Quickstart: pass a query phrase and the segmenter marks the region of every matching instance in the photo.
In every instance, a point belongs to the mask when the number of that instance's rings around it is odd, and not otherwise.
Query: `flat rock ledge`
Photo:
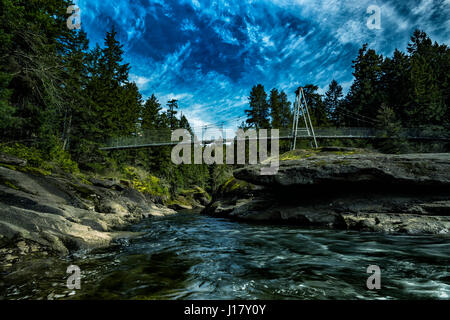
[[[161,217],[175,214],[176,211],[155,203],[150,199],[137,191],[110,181],[93,180],[92,185],[81,183],[72,177],[35,175],[8,169],[0,166],[0,269],[9,267],[23,255],[37,254],[46,256],[51,255],[64,256],[73,251],[107,246],[115,239],[133,236],[131,232],[121,231],[131,224],[150,216]]]
[[[388,155],[372,153],[368,154],[336,155],[316,156],[299,160],[282,161],[278,173],[272,176],[260,176],[260,166],[249,166],[234,171],[234,178],[253,184],[253,190],[238,193],[216,195],[203,212],[210,215],[238,220],[290,224],[340,229],[394,233],[419,234],[431,234],[450,237],[450,154],[422,154]]]

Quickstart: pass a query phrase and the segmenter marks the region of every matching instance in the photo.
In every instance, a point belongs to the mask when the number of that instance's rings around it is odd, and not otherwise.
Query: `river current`
[[[34,267],[13,283],[6,282],[3,298],[10,299],[274,299],[450,299],[450,238],[429,236],[392,235],[320,229],[308,229],[292,226],[266,225],[241,223],[189,213],[183,213],[172,217],[147,219],[130,230],[140,232],[140,236],[118,242],[110,248],[78,253],[66,261],[56,260],[43,265]],[[79,266],[81,270],[81,290],[69,290],[66,286],[66,267],[71,264]],[[381,268],[381,290],[368,290],[366,283],[369,275],[366,270],[372,264]]]

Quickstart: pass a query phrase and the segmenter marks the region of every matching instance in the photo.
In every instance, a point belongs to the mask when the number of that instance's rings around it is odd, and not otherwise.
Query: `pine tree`
[[[136,135],[137,131],[140,114],[143,102],[142,97],[136,84],[137,83],[131,82],[133,83],[127,83],[121,87],[122,91],[121,100],[119,100],[121,109],[120,110],[121,116],[118,122],[118,130],[117,134],[122,135],[120,136]]]
[[[355,79],[345,100],[345,106],[348,113],[345,118],[345,122],[353,126],[371,126],[371,122],[362,121],[362,119],[372,118],[374,120],[383,101],[381,81],[382,71],[383,57],[379,55],[372,49],[368,49],[365,43],[360,50],[357,58],[353,62],[353,66],[354,70],[353,74]],[[358,114],[363,117],[359,117],[350,116],[350,114]]]
[[[100,143],[110,138],[133,133],[136,129],[135,125],[138,120],[140,111],[140,95],[135,85],[129,83],[129,64],[123,63],[123,45],[116,39],[117,33],[114,28],[106,34],[104,48],[96,47],[92,53],[90,65],[92,80],[88,86],[88,94],[93,102],[93,112],[96,118],[91,121],[99,128],[102,133],[103,138],[96,141]]]
[[[379,147],[383,152],[390,153],[398,153],[406,151],[407,147],[407,142],[401,136],[401,122],[397,118],[394,110],[383,103],[379,110],[376,118],[379,130],[380,128],[379,138],[382,138],[379,143]]]
[[[322,97],[317,91],[318,90],[318,86],[311,84],[309,84],[305,86],[304,85],[303,90],[305,95],[305,99],[307,104],[313,125],[314,126],[328,126],[329,124],[326,111],[325,106],[323,102]]]
[[[291,104],[288,100],[287,96],[284,91],[280,92],[276,89],[272,89],[270,94],[269,101],[270,114],[272,119],[271,127],[275,129],[288,128],[292,125],[292,119]]]
[[[66,69],[67,74],[67,78],[64,82],[65,88],[65,102],[64,107],[60,110],[61,126],[60,130],[63,149],[71,149],[71,143],[74,142],[74,149],[80,148],[80,145],[85,138],[87,133],[83,122],[90,118],[84,116],[88,108],[86,107],[89,101],[86,97],[85,89],[89,82],[88,63],[88,49],[89,43],[86,33],[82,31],[76,32],[74,31],[67,34],[64,39],[65,46],[65,50],[63,54],[63,63]],[[82,149],[78,151],[84,152]]]
[[[0,5],[0,82],[0,141],[7,136],[8,129],[12,129],[17,124],[18,120],[15,116],[16,109],[10,102],[12,91],[9,87],[10,82],[12,78],[12,75],[8,73],[6,69],[8,52],[12,44],[12,38],[4,23],[8,23],[7,19],[11,19],[11,15],[12,3],[9,1],[2,1]]]
[[[287,94],[283,91],[279,94],[280,108],[280,128],[288,128],[292,127],[293,116],[291,108],[291,103],[288,99]]]
[[[337,81],[333,79],[329,86],[329,88],[325,94],[324,105],[325,111],[327,115],[328,119],[332,120],[336,125],[339,120],[338,111],[343,95],[343,91],[342,86],[339,85]]]
[[[191,134],[192,136],[193,132],[193,131],[187,118],[183,115],[181,115],[180,122],[180,128],[182,128],[188,130]]]
[[[281,128],[281,105],[280,96],[278,90],[274,88],[274,89],[271,90],[269,99],[270,115],[272,119],[271,127],[274,128]]]
[[[141,127],[144,131],[149,130],[160,128],[161,124],[160,113],[162,109],[160,104],[154,94],[145,102],[143,107],[141,119]]]
[[[123,58],[123,45],[116,39],[117,33],[113,27],[111,31],[106,33],[105,42],[105,46],[102,50],[102,54],[99,60],[101,68],[101,72],[100,74],[103,80],[113,89],[117,86],[119,86],[128,82],[128,78],[129,72],[130,67],[128,63],[122,64]]]
[[[426,33],[422,31],[416,30],[411,38],[411,41],[408,46],[408,51],[410,55],[411,66],[410,77],[411,81],[410,86],[409,102],[406,109],[410,124],[415,125],[442,125],[445,123],[448,106],[445,101],[448,100],[448,81],[449,77],[448,73],[449,59],[449,50],[447,46],[441,46],[436,43],[434,45]]]
[[[2,110],[7,116],[4,118],[7,123],[16,119],[15,125],[5,132],[5,138],[24,139],[40,137],[43,144],[47,144],[51,140],[49,136],[56,133],[58,129],[57,114],[64,104],[63,93],[64,87],[63,83],[64,77],[60,54],[64,46],[60,41],[61,37],[68,29],[63,27],[64,13],[68,5],[68,1],[47,0],[36,3],[32,1],[19,1],[3,0],[0,4],[0,41],[2,42],[0,71]]]
[[[249,126],[257,129],[262,128],[269,128],[269,104],[267,101],[267,96],[263,85],[259,84],[252,88],[249,98],[249,103],[250,109],[246,110],[247,118],[246,122]]]
[[[178,106],[178,101],[174,99],[171,99],[167,104],[168,109],[166,113],[170,129],[173,130],[177,128],[179,124],[179,122],[177,118],[176,117]]]
[[[383,74],[381,80],[383,95],[383,100],[387,105],[391,106],[397,116],[402,123],[406,124],[408,120],[408,116],[405,111],[405,107],[407,106],[409,101],[410,75],[411,70],[409,57],[405,54],[396,49],[392,58],[386,58],[383,64]]]

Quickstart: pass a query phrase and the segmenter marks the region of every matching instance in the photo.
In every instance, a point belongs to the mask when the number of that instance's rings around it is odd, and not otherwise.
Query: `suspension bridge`
[[[372,128],[315,128],[315,140],[334,139],[397,139],[431,141],[446,141],[450,142],[450,135],[446,136],[438,135],[418,129],[401,129],[395,137],[388,137],[385,130]],[[121,137],[110,139],[101,150],[114,150],[135,149],[177,145],[181,142],[171,140],[171,131],[167,130],[151,130],[135,136]],[[190,143],[194,143],[194,140],[203,145],[215,143],[221,143],[225,144],[245,140],[251,140],[251,138],[238,139],[235,135],[227,139],[227,132],[229,137],[232,129],[224,129],[209,127],[203,127],[205,134],[202,138],[192,139]],[[298,129],[294,135],[291,129],[280,129],[278,139],[281,140],[308,139],[314,142],[314,137],[305,129]],[[267,139],[272,139],[269,128]]]
[[[310,115],[305,93],[302,87],[299,87],[296,92],[296,98],[294,104],[293,124],[291,128],[281,128],[276,139],[283,140],[290,140],[292,149],[295,149],[298,140],[305,139],[310,139],[313,146],[318,148],[318,140],[331,139],[395,139],[433,141],[450,141],[450,133],[426,130],[419,128],[398,128],[393,136],[389,134],[389,130],[377,128],[379,125],[376,120],[352,112],[348,110],[343,110],[347,116],[354,119],[371,125],[373,127],[366,127],[314,128]],[[163,146],[172,146],[180,144],[180,141],[172,141],[172,131],[169,129],[156,129],[142,132],[131,136],[121,137],[117,137],[109,140],[101,150],[118,150],[147,148]],[[256,131],[256,137],[244,137],[235,133],[236,129],[225,129],[224,122],[220,123],[191,128],[191,138],[188,144],[198,143],[202,145],[235,143],[240,141],[258,139],[260,129]],[[272,129],[267,129],[267,140],[274,139],[269,131]],[[236,124],[246,117],[241,117],[230,120],[236,120]],[[304,123],[304,127],[299,125]]]

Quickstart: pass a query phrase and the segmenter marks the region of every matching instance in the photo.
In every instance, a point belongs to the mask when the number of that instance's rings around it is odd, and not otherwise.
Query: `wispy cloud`
[[[351,1],[329,0],[226,0],[112,0],[108,1],[92,0],[76,0],[82,9],[83,27],[88,33],[92,46],[97,42],[102,43],[105,34],[114,24],[126,52],[125,58],[132,66],[131,80],[135,81],[145,98],[155,92],[162,104],[173,98],[179,99],[180,109],[196,127],[237,118],[243,115],[248,102],[247,97],[252,86],[258,83],[264,84],[267,91],[275,87],[286,91],[292,101],[295,87],[302,84],[313,83],[319,86],[323,92],[332,79],[338,80],[346,90],[350,87],[352,79],[351,63],[362,43],[367,43],[383,55],[390,55],[395,48],[404,49],[414,29],[421,28],[431,35],[435,41],[450,43],[450,0],[411,0],[407,2],[392,0],[367,0]],[[376,5],[381,8],[382,30],[371,30],[366,27],[368,5]]]

